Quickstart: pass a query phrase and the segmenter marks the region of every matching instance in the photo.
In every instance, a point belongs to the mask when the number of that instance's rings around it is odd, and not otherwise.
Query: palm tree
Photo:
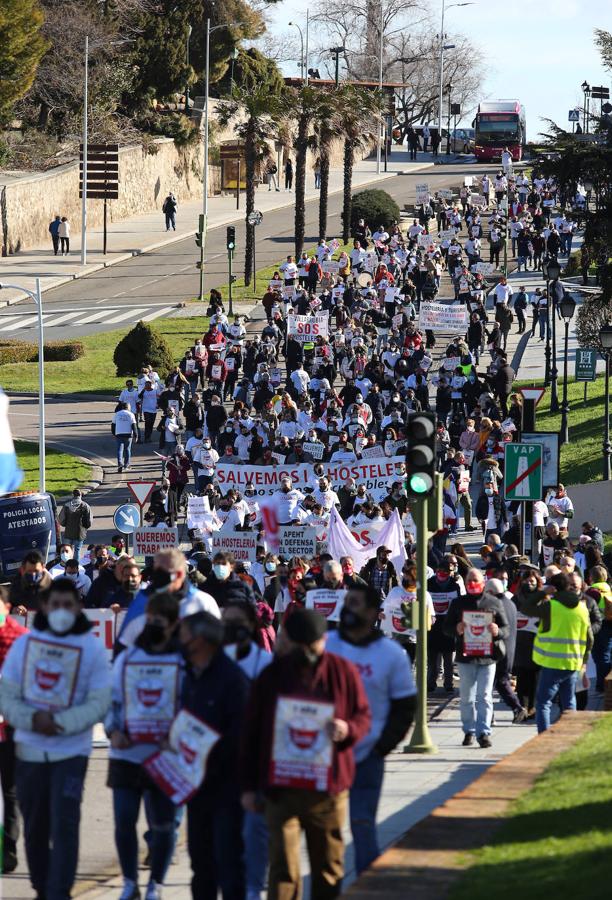
[[[253,272],[254,240],[254,228],[248,225],[248,217],[255,208],[255,182],[257,169],[262,160],[268,155],[268,146],[266,140],[275,131],[276,125],[281,118],[283,106],[282,91],[265,79],[258,82],[247,82],[234,88],[231,100],[220,102],[217,106],[217,117],[222,125],[233,123],[236,136],[244,141],[246,172],[246,234],[244,276],[245,285],[250,285]]]
[[[372,137],[376,135],[380,119],[380,104],[377,93],[357,86],[347,84],[340,88],[337,95],[338,113],[341,123],[341,133],[344,139],[343,170],[343,240],[346,244],[350,238],[351,222],[352,184],[354,157],[356,151],[369,145]]]
[[[295,254],[297,259],[301,254],[304,246],[305,226],[305,198],[306,162],[308,149],[315,145],[316,141],[310,134],[310,129],[318,104],[318,90],[309,86],[305,85],[292,93],[293,106],[297,109],[297,134],[294,141],[295,159]]]
[[[331,92],[320,92],[315,116],[316,124],[316,148],[319,155],[320,165],[319,229],[318,236],[320,241],[326,237],[327,229],[330,164],[330,152],[333,141],[342,131],[342,118],[337,100],[337,93]]]

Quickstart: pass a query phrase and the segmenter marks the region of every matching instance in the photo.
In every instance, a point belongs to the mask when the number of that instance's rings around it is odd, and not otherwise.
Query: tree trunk
[[[352,184],[353,164],[353,145],[351,140],[345,138],[344,147],[344,154],[343,175],[344,179],[343,190],[343,242],[348,243],[351,231]]]
[[[306,113],[301,113],[298,122],[298,133],[295,145],[296,151],[295,180],[295,255],[298,260],[303,250],[305,231],[305,191],[308,120]]]
[[[319,215],[319,232],[318,236],[319,240],[325,239],[327,230],[328,206],[329,182],[330,167],[329,150],[329,146],[321,147],[320,161],[321,163],[320,188]]]
[[[248,224],[248,218],[255,206],[255,179],[256,157],[256,143],[254,127],[248,127],[245,137],[246,177],[246,197],[245,220],[246,231],[244,277],[245,285],[250,286],[253,268],[254,246],[254,228]]]

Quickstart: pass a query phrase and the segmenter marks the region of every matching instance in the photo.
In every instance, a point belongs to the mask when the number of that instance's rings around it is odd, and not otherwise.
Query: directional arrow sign
[[[148,498],[155,487],[157,482],[155,481],[133,481],[128,482],[128,486],[136,501],[141,507],[145,504]]]
[[[542,467],[543,449],[541,444],[513,443],[505,443],[504,448],[505,454],[504,467],[504,495],[506,500],[517,500],[521,501],[542,499],[542,490],[543,474]]]
[[[545,387],[523,387],[519,389],[525,400],[531,400],[535,401],[536,408],[545,393]]]
[[[136,504],[128,503],[120,506],[115,510],[113,518],[115,528],[123,534],[133,534],[140,525],[140,509]]]

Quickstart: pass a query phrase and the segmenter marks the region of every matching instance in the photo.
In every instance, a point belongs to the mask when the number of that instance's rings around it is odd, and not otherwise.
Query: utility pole
[[[88,36],[85,36],[85,43],[83,110],[83,123],[82,190],[82,213],[81,236],[81,265],[86,265],[87,261],[87,189],[88,167],[88,155],[87,151],[88,145],[88,68],[89,46]]]

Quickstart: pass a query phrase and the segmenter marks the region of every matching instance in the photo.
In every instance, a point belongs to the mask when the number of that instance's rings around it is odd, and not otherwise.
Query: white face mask
[[[216,578],[220,580],[224,580],[228,578],[230,574],[231,570],[230,566],[226,564],[214,564],[213,567],[213,572]]]
[[[47,618],[51,630],[57,634],[64,634],[71,630],[74,625],[76,620],[76,616],[74,612],[62,608],[58,608],[49,612]]]
[[[73,554],[69,551],[65,551],[60,554],[61,561],[65,563],[71,559],[73,558]]]

